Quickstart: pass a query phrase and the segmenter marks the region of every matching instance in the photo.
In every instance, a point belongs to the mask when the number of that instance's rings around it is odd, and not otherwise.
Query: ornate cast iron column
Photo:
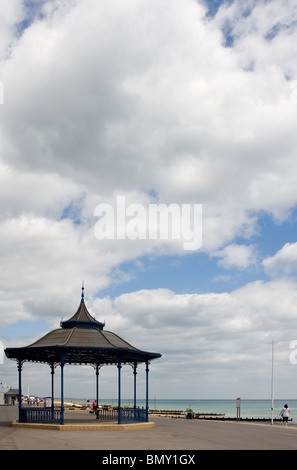
[[[96,416],[97,420],[99,418],[98,414],[99,406],[99,370],[100,368],[98,362],[96,365],[96,399],[97,405]]]
[[[52,417],[52,421],[54,417],[54,377],[55,371],[54,369],[55,367],[53,362],[51,365],[50,363],[51,371],[51,397],[52,403],[51,401]]]
[[[64,355],[61,355],[60,365],[61,369],[61,409],[60,424],[63,425],[64,425],[64,372],[63,374],[64,368]]]
[[[19,359],[18,360],[18,368],[19,386],[19,396],[18,401],[19,401],[18,405],[19,411],[19,423],[23,422],[22,421],[22,385],[21,376],[23,361]]]
[[[148,382],[149,366],[149,361],[146,361],[146,422],[148,422],[149,421],[148,416],[149,415],[148,412],[149,411],[148,398],[149,394],[148,393]]]
[[[135,410],[137,406],[136,391],[136,384],[137,368],[137,364],[135,361],[134,366],[134,371],[133,369],[134,378],[134,408]]]
[[[121,424],[122,420],[121,400],[121,370],[122,366],[121,361],[119,358],[117,368],[118,366],[118,424]]]

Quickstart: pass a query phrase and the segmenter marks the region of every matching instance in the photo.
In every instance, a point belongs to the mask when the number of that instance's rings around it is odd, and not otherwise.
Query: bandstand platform
[[[140,422],[132,421],[128,423],[120,424],[116,421],[112,420],[97,420],[94,416],[82,415],[79,413],[74,414],[65,412],[64,415],[64,424],[54,423],[27,422],[27,423],[16,421],[12,422],[11,427],[33,429],[40,429],[64,431],[111,431],[130,430],[149,429],[155,427],[155,423],[151,421],[145,422]]]

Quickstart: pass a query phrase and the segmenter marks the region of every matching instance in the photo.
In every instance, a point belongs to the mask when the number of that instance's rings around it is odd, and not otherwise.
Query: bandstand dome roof
[[[50,332],[35,342],[25,347],[15,348],[6,348],[5,353],[8,358],[26,361],[53,363],[60,362],[62,355],[65,363],[80,364],[108,364],[117,363],[120,359],[122,363],[145,362],[161,357],[161,354],[141,350],[136,348],[113,332],[103,330],[105,324],[98,321],[88,312],[84,299],[83,288],[82,289],[82,295],[80,304],[76,312],[69,320],[61,322],[61,327]]]

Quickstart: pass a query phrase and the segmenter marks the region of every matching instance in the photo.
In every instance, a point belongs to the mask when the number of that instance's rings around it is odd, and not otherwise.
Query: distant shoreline
[[[159,414],[163,416],[167,414],[172,416],[183,415],[187,409],[192,409],[193,413],[207,418],[211,415],[218,417],[224,415],[225,419],[232,419],[237,417],[236,403],[236,399],[224,399],[220,400],[210,399],[192,399],[165,399],[149,398],[149,414]],[[241,399],[240,417],[243,419],[271,419],[272,415],[271,408],[271,399]],[[292,400],[288,399],[274,399],[273,419],[278,419],[280,411],[285,403],[288,403],[291,410],[290,417],[297,423],[297,399]],[[92,407],[93,399],[71,398],[64,398],[64,407],[76,409],[86,409],[87,406]],[[99,399],[99,406],[112,408],[116,408],[118,404],[116,398],[104,399]],[[121,407],[133,407],[134,399],[121,399]],[[143,399],[137,399],[136,403],[137,407],[145,407],[147,402]],[[58,397],[54,400],[57,405],[62,401]]]

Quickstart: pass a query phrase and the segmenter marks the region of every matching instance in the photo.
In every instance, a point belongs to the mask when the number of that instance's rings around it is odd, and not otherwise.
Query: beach
[[[154,428],[135,430],[73,431],[61,431],[45,429],[29,429],[12,427],[11,424],[18,418],[18,406],[0,406],[0,450],[95,450],[106,451],[110,450],[135,451],[173,451],[232,450],[297,450],[297,426],[290,424],[286,426],[279,424],[258,423],[230,422],[180,419],[150,415],[150,421],[155,423]],[[87,418],[91,423],[93,416],[81,411],[73,411],[68,413],[72,418],[83,419]]]

